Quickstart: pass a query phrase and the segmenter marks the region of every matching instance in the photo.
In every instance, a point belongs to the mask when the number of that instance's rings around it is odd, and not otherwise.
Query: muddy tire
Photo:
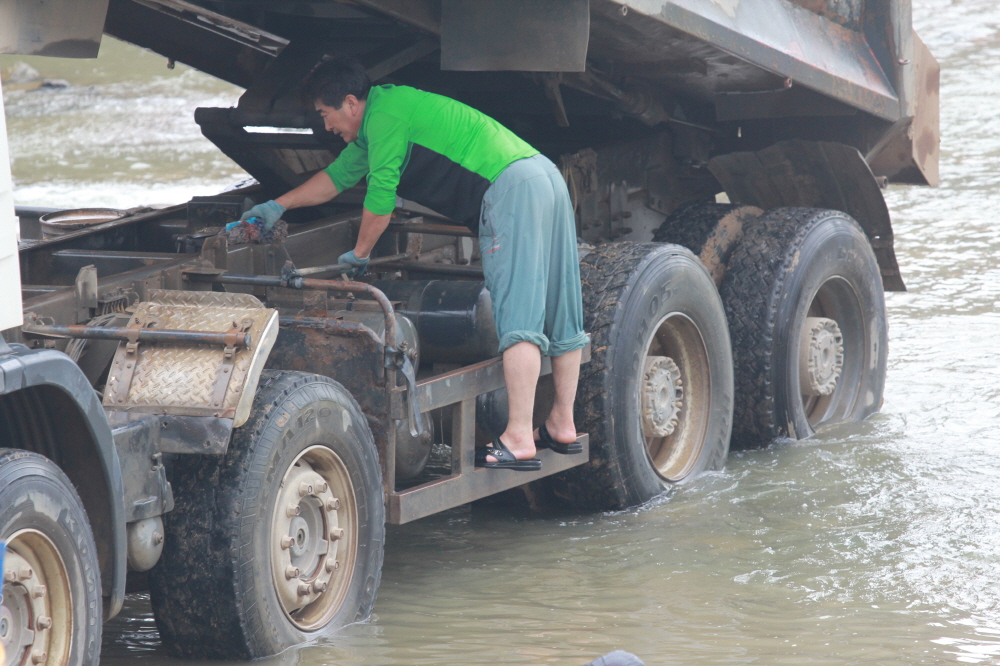
[[[733,437],[733,448],[759,447],[782,437],[801,439],[811,436],[817,428],[832,423],[861,420],[880,409],[885,379],[887,351],[887,325],[880,271],[869,242],[857,222],[844,213],[830,210],[786,208],[771,210],[744,231],[742,242],[733,254],[721,291],[728,317],[733,344],[736,390]]]
[[[37,454],[15,449],[0,449],[0,539],[7,542],[3,581],[3,604],[0,610],[0,639],[6,647],[8,664],[43,663],[47,666],[94,666],[98,665],[101,643],[102,607],[100,573],[96,549],[88,519],[78,495],[69,480],[54,463]]]
[[[553,492],[577,507],[600,510],[618,509],[641,504],[671,487],[693,479],[706,470],[721,469],[728,453],[733,392],[730,342],[721,301],[707,271],[689,251],[678,246],[653,243],[617,243],[597,247],[581,262],[586,330],[591,334],[592,358],[582,369],[576,405],[577,428],[590,433],[591,462],[554,478]]]
[[[741,237],[743,225],[750,223],[762,213],[761,209],[751,206],[697,202],[679,208],[669,215],[654,233],[653,241],[681,245],[696,255],[706,267],[717,286],[721,283],[731,256]]]
[[[226,456],[176,456],[170,469],[176,502],[175,510],[165,516],[166,536],[162,558],[150,573],[151,602],[161,637],[170,654],[188,658],[253,659],[273,654],[369,616],[380,583],[385,527],[381,473],[373,437],[360,407],[341,385],[326,377],[288,371],[265,371],[260,381],[251,418],[234,433]]]

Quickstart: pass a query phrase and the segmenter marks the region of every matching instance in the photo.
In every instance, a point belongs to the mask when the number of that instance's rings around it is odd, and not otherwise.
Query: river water
[[[507,508],[463,508],[389,531],[383,581],[372,620],[264,663],[285,665],[580,664],[613,649],[630,649],[650,664],[1000,664],[1000,396],[1000,265],[1000,228],[990,201],[1000,195],[1000,132],[995,121],[1000,100],[1000,6],[992,0],[915,0],[914,21],[919,33],[942,64],[942,183],[938,189],[893,187],[888,193],[901,268],[910,292],[889,294],[890,364],[883,411],[865,423],[840,427],[813,439],[731,456],[727,468],[637,510],[600,515],[534,515]],[[200,137],[191,117],[194,106],[231,106],[240,91],[180,66],[169,72],[163,59],[106,39],[100,60],[72,62],[32,60],[45,76],[68,79],[74,86],[58,92],[7,90],[6,102],[19,204],[131,206],[214,193],[244,177],[240,170]],[[102,662],[108,666],[140,658],[151,666],[171,662],[161,651],[146,598],[130,595],[125,612],[106,626]]]

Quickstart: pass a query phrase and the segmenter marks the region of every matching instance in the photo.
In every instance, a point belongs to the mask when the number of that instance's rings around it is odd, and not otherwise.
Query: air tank
[[[420,343],[420,359],[425,363],[471,364],[497,356],[499,344],[493,320],[491,298],[484,282],[431,280],[427,281],[375,281],[374,286],[383,291],[390,300],[397,304],[396,313],[407,317],[415,323]]]

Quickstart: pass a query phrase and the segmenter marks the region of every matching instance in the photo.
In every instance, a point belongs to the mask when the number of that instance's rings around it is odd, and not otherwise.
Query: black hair
[[[359,100],[366,100],[372,83],[363,65],[358,59],[348,56],[337,56],[318,65],[301,85],[301,95],[303,103],[310,107],[318,101],[325,105],[340,110],[346,95],[353,95]]]

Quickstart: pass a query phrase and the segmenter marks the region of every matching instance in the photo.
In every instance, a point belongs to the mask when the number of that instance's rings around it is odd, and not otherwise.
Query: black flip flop
[[[502,442],[499,437],[495,437],[490,445],[476,450],[475,466],[484,468],[497,469],[505,469],[517,471],[539,471],[542,466],[541,460],[534,458],[526,460],[518,460]],[[488,461],[486,456],[493,456],[497,462]]]
[[[539,440],[536,441],[536,448],[542,449],[546,448],[560,454],[576,454],[583,452],[583,445],[579,442],[561,443],[554,440],[548,431],[544,421],[539,427]]]

